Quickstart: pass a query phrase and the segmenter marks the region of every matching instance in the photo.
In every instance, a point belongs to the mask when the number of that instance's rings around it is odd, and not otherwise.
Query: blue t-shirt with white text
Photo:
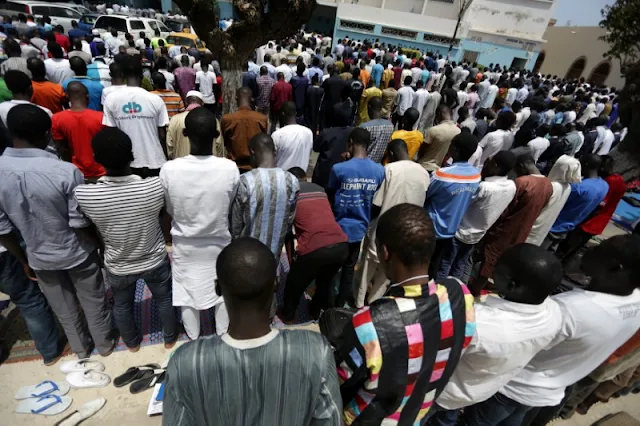
[[[361,241],[364,237],[370,218],[374,195],[384,179],[385,173],[383,166],[367,158],[354,158],[346,162],[335,164],[331,171],[327,188],[336,191],[333,206],[333,210],[337,221],[347,236],[350,243]]]

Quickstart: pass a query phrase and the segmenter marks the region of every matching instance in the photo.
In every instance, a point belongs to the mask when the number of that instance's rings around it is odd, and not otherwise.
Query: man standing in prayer
[[[276,166],[284,170],[288,170],[293,167],[298,167],[306,171],[308,167],[310,154],[313,146],[313,135],[310,129],[296,123],[296,105],[292,102],[285,102],[280,113],[280,128],[272,134],[273,141],[276,149]]]
[[[231,213],[231,236],[235,239],[242,237],[250,237],[258,239],[269,247],[276,259],[280,258],[286,235],[290,230],[294,220],[296,201],[300,188],[298,180],[294,175],[276,166],[276,150],[272,137],[264,133],[259,133],[252,138],[249,143],[249,151],[252,170],[241,176],[237,192],[233,201]]]
[[[251,106],[252,93],[249,88],[244,87],[237,90],[236,96],[238,108],[236,112],[224,115],[221,121],[221,125],[225,148],[228,153],[228,158],[236,162],[237,167],[244,172],[252,169],[250,162],[249,141],[256,135],[262,132],[267,132],[268,128],[267,123],[267,118],[264,114],[254,111]]]
[[[440,168],[454,137],[458,135],[461,131],[452,119],[451,111],[446,105],[442,105],[437,108],[436,115],[437,125],[428,129],[426,133],[426,137],[418,152],[418,161],[427,171],[431,172]]]
[[[448,382],[460,358],[463,349],[468,346],[475,332],[473,300],[466,287],[457,280],[448,278],[436,284],[428,275],[429,261],[434,252],[435,240],[433,224],[423,208],[409,204],[400,204],[388,210],[378,221],[376,241],[384,271],[392,283],[385,297],[360,310],[341,324],[342,330],[338,332],[331,310],[324,314],[329,318],[321,323],[321,330],[336,346],[335,354],[338,374],[341,378],[341,394],[345,405],[343,417],[345,424],[420,424]]]
[[[370,160],[367,155],[367,149],[370,143],[370,135],[367,130],[360,128],[354,128],[349,136],[348,149],[348,160],[334,165],[331,171],[327,187],[328,196],[333,202],[333,210],[337,221],[347,236],[349,244],[349,255],[342,269],[339,292],[335,306],[340,307],[353,299],[352,290],[353,286],[354,268],[359,256],[361,242],[364,237],[370,221],[374,195],[384,179],[385,175],[384,169],[381,165]]]
[[[361,265],[357,268],[356,279],[357,293],[355,302],[357,307],[364,307],[366,297],[367,305],[383,296],[387,290],[385,274],[381,267],[375,243],[375,231],[377,223],[377,218],[391,208],[398,204],[407,203],[423,207],[430,180],[428,172],[418,164],[410,159],[406,143],[400,139],[394,139],[388,145],[388,152],[387,156],[389,163],[385,165],[385,178],[381,185],[374,195],[371,219],[362,247],[365,251],[359,261]]]
[[[216,263],[217,279],[216,290],[228,305],[229,319],[229,333],[188,343],[180,347],[171,358],[168,365],[163,410],[163,424],[169,426],[202,422],[222,426],[255,426],[256,422],[267,425],[301,425],[342,426],[342,406],[332,348],[320,334],[309,330],[279,330],[270,328],[270,312],[277,283],[276,279],[278,263],[267,246],[255,239],[242,238],[235,240],[220,253]],[[238,380],[239,370],[246,380]]]
[[[391,140],[391,136],[394,131],[394,127],[390,120],[383,118],[382,107],[382,100],[379,96],[370,100],[367,105],[370,120],[359,126],[369,131],[371,138],[371,142],[368,149],[368,155],[371,160],[380,164],[383,158],[388,145]]]
[[[517,158],[515,170],[518,177],[515,179],[516,191],[514,198],[501,216],[486,234],[480,243],[479,247],[483,259],[479,277],[472,282],[469,287],[474,296],[479,296],[481,291],[493,277],[495,266],[498,258],[507,249],[517,244],[525,242],[533,225],[543,209],[547,204],[553,193],[553,187],[550,180],[544,176],[535,173],[536,169],[532,156],[524,154]]]
[[[159,177],[142,178],[132,173],[130,167],[133,156],[131,139],[119,129],[107,128],[95,135],[93,142],[95,158],[106,170],[106,176],[99,179],[97,184],[78,185],[73,193],[82,213],[95,224],[104,242],[104,258],[107,280],[112,290],[115,303],[113,313],[115,322],[124,342],[131,352],[139,351],[142,338],[134,320],[134,303],[137,281],[142,278],[153,295],[163,327],[164,347],[169,350],[176,344],[180,332],[171,298],[171,269],[159,218],[165,204],[163,189]]]
[[[112,319],[104,288],[104,280],[97,251],[98,239],[90,228],[91,223],[82,215],[73,196],[73,189],[84,182],[83,174],[73,165],[59,160],[57,156],[45,151],[48,144],[51,121],[48,114],[36,105],[20,104],[11,109],[5,122],[12,137],[13,147],[5,149],[0,159],[0,244],[17,258],[29,279],[36,280],[64,330],[73,352],[81,359],[89,357],[94,346],[103,357],[112,353],[117,343],[112,334]],[[17,232],[23,237],[27,250],[22,248]]]
[[[229,211],[238,187],[239,177],[238,168],[232,161],[212,155],[213,141],[219,135],[215,115],[205,108],[197,108],[187,114],[184,131],[191,144],[191,154],[165,163],[160,173],[168,213],[173,218],[171,232],[173,243],[173,305],[181,307],[183,324],[186,334],[194,341],[200,334],[200,311],[215,307],[216,334],[221,335],[227,331],[229,321],[223,299],[215,291],[216,274],[215,261],[223,248],[232,240],[229,230]]]

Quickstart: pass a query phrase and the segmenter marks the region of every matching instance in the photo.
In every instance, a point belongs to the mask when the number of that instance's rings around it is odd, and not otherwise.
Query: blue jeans
[[[485,401],[466,408],[463,414],[463,424],[466,426],[522,426],[526,413],[533,408],[514,401],[497,392],[493,397]]]
[[[453,410],[447,410],[441,407],[436,404],[434,404],[431,409],[427,415],[428,422],[426,423],[432,426],[456,426],[458,423],[458,419],[460,411],[459,409]]]
[[[43,357],[45,363],[51,361],[59,355],[61,351],[59,340],[60,338],[56,322],[50,307],[45,297],[39,288],[37,283],[28,279],[24,273],[23,268],[15,257],[10,252],[0,253],[0,291],[8,295],[12,301],[20,310],[23,316],[30,334],[34,341],[37,349]]]
[[[113,291],[114,305],[114,319],[125,344],[129,347],[135,347],[140,344],[142,338],[135,323],[134,314],[134,304],[136,283],[139,279],[143,279],[150,290],[155,301],[162,324],[165,343],[172,343],[178,338],[179,332],[175,309],[172,304],[172,275],[168,255],[160,265],[150,270],[135,274],[127,275],[115,275],[107,271],[107,280]]]
[[[460,241],[455,237],[451,239],[451,243],[446,246],[442,255],[440,267],[435,280],[441,280],[449,276],[465,281],[470,273],[470,269],[468,265],[470,257],[474,247],[474,244],[467,244]]]

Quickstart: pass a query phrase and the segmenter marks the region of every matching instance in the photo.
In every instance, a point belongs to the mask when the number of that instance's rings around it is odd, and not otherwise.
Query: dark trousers
[[[568,233],[565,239],[561,241],[555,254],[566,264],[577,254],[580,249],[586,245],[589,240],[594,236],[584,231],[579,227]]]
[[[283,314],[288,319],[293,319],[302,295],[311,282],[315,280],[316,288],[311,307],[312,315],[317,315],[321,310],[325,310],[331,307],[332,280],[349,255],[349,248],[348,243],[344,242],[320,248],[297,258],[293,263],[287,278],[284,294],[284,303]]]
[[[534,407],[528,410],[521,423],[522,426],[544,426],[551,422],[554,419],[558,417],[564,405],[569,398],[575,385],[565,388],[565,395],[561,403],[555,406],[541,407]]]
[[[203,106],[215,115],[217,116],[217,112],[218,108],[217,107],[217,103],[213,103],[209,104],[210,103],[205,103]]]
[[[459,409],[455,410],[446,410],[435,403],[431,408],[426,417],[426,423],[430,426],[456,426],[458,423],[458,419],[460,411]]]
[[[342,267],[342,271],[341,276],[339,292],[336,300],[335,307],[342,307],[347,303],[353,306],[353,289],[354,269],[357,262],[360,251],[360,242],[356,242],[352,243],[348,243],[348,255],[345,262]]]
[[[440,259],[440,266],[437,270],[435,281],[440,281],[449,276],[457,278],[464,281],[466,276],[469,275],[470,269],[468,266],[470,257],[474,247],[474,244],[466,244],[458,240],[454,236],[449,243],[446,243],[447,240],[437,240],[439,241],[443,241],[444,246],[441,258]]]
[[[435,247],[434,252],[430,261],[429,268],[429,276],[437,281],[439,281],[447,276],[449,271],[449,267],[446,267],[446,273],[441,267],[442,261],[446,254],[452,250],[453,238],[446,238],[444,239],[437,239]]]
[[[524,417],[532,407],[527,406],[514,401],[497,392],[493,397],[483,402],[465,408],[463,415],[463,424],[466,426],[522,426]]]
[[[161,169],[150,169],[146,167],[140,168],[135,168],[131,168],[132,173],[139,176],[144,179],[150,177],[155,177],[159,176],[160,170]]]
[[[0,291],[8,295],[13,303],[19,308],[27,326],[29,332],[34,341],[36,347],[42,356],[45,362],[51,361],[59,355],[61,350],[60,346],[58,329],[51,309],[44,295],[39,288],[37,282],[29,280],[26,276],[20,263],[10,252],[0,253]]]
[[[107,279],[113,290],[114,304],[113,314],[115,322],[125,343],[129,347],[135,347],[140,344],[142,338],[135,323],[134,312],[134,302],[137,279],[143,279],[150,290],[155,301],[162,324],[165,343],[172,343],[179,337],[179,330],[175,309],[172,304],[172,276],[168,256],[162,263],[153,269],[136,274],[126,275],[115,275],[107,272]]]

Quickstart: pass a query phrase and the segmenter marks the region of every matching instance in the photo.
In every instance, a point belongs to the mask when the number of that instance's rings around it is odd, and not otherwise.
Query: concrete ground
[[[78,390],[73,389],[67,394],[73,398],[73,403],[66,413],[52,417],[18,414],[14,412],[16,400],[12,397],[21,386],[36,384],[44,380],[64,381],[64,376],[59,370],[60,363],[46,368],[41,361],[26,362],[0,365],[0,381],[4,390],[0,394],[0,426],[30,426],[51,425],[87,401],[100,397],[106,398],[107,402],[103,409],[93,417],[81,424],[85,426],[112,425],[125,426],[161,426],[161,417],[148,417],[146,413],[151,391],[147,391],[136,395],[129,394],[128,387],[116,388],[111,384],[103,388]],[[123,373],[130,366],[152,363],[162,364],[169,356],[171,351],[165,350],[162,345],[144,346],[136,354],[126,351],[116,352],[106,358],[95,357],[106,365],[105,372],[113,378]],[[607,404],[600,404],[592,408],[586,416],[575,415],[572,419],[554,422],[553,426],[588,426],[609,413],[626,411],[640,420],[640,395],[630,395],[623,398],[613,400]],[[75,359],[72,355],[62,359],[64,360]],[[312,325],[308,328],[318,328]],[[180,342],[176,347],[185,342]]]

